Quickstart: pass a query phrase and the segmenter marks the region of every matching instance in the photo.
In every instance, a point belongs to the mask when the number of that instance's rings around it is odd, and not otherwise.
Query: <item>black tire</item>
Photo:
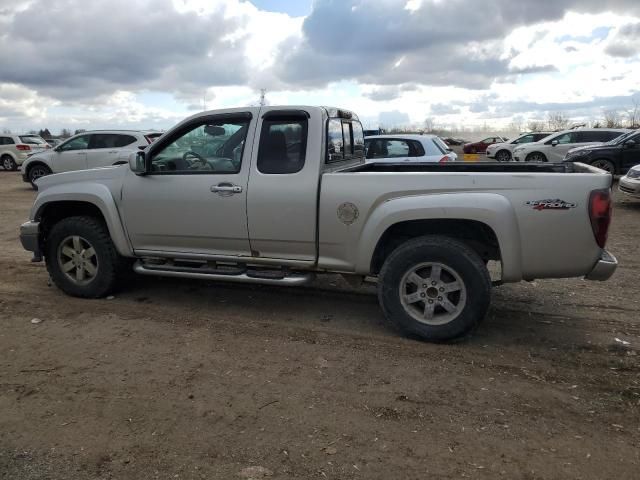
[[[126,263],[126,259],[120,256],[114,246],[107,229],[103,222],[95,217],[83,216],[76,216],[63,219],[51,227],[45,247],[45,258],[48,271],[55,285],[68,295],[86,298],[98,298],[106,296],[115,289],[122,271]],[[70,278],[71,273],[64,273],[60,252],[65,241],[72,237],[80,237],[83,241],[84,246],[88,245],[94,249],[96,258],[95,265],[95,275],[83,284],[79,284]]]
[[[28,171],[27,176],[34,190],[38,189],[35,181],[43,176],[49,175],[52,173],[50,168],[45,165],[40,163],[37,163],[31,166],[30,166]]]
[[[498,162],[509,162],[512,158],[511,154],[508,150],[502,149],[496,153],[495,157]]]
[[[454,340],[472,332],[485,316],[490,304],[492,286],[490,276],[485,264],[476,252],[464,243],[448,237],[440,236],[424,236],[407,241],[398,247],[386,260],[380,272],[378,280],[378,291],[379,301],[387,320],[404,333],[427,341],[438,342]],[[459,295],[458,302],[459,311],[449,314],[441,306],[432,307],[432,312],[445,318],[445,323],[436,325],[417,320],[410,312],[413,307],[405,307],[401,298],[401,290],[404,286],[404,280],[412,269],[426,263],[432,263],[443,266],[442,271],[449,269],[457,274],[464,287],[459,293],[436,293],[436,295],[444,295],[451,304],[457,301],[450,295]],[[416,310],[426,309],[430,292],[424,300],[414,300]],[[437,287],[431,287],[430,278],[426,278],[424,287],[429,286],[425,293]],[[447,315],[456,315],[448,321]],[[434,275],[431,269],[430,277]]]
[[[528,154],[526,158],[525,159],[526,162],[547,162],[548,160],[547,158],[543,153],[539,152],[533,152],[529,154]]]
[[[599,168],[608,172],[612,174],[613,175],[617,173],[616,170],[614,163],[608,160],[604,159],[598,159],[593,161],[590,165],[595,166],[593,167]]]
[[[18,166],[14,159],[9,155],[4,155],[0,160],[0,162],[5,171],[16,171],[18,168]]]

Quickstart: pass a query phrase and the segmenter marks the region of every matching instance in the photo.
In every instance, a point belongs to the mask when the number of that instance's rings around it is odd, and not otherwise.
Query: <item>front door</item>
[[[55,149],[50,163],[54,173],[86,169],[87,167],[87,157],[88,145],[90,141],[91,134],[84,134],[72,138]]]
[[[136,139],[133,135],[112,133],[94,133],[89,144],[87,154],[87,164],[88,168],[95,168],[113,165],[121,159],[122,149],[125,145],[134,145],[131,150],[134,151]]]
[[[247,222],[247,182],[256,121],[248,112],[204,117],[188,122],[165,135],[147,150],[147,174],[142,176],[130,172],[125,180],[123,194],[123,213],[128,234],[134,249],[139,254],[165,253],[204,254],[222,256],[250,256]]]

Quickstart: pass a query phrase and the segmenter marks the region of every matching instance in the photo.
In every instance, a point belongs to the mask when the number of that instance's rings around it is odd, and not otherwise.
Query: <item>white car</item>
[[[151,139],[147,133],[140,131],[118,130],[105,130],[79,133],[52,149],[31,156],[22,164],[22,174],[24,182],[30,182],[35,190],[35,181],[40,177],[51,174],[107,166],[122,163],[127,163],[129,155],[142,147],[146,147],[151,143]]]
[[[405,135],[380,135],[365,137],[366,163],[430,162],[438,162],[443,163],[457,160],[457,156],[437,135],[422,135],[409,134]]]
[[[5,170],[10,171],[15,171],[32,155],[46,150],[50,148],[46,141],[38,135],[30,134],[20,135],[0,134],[0,163]]]
[[[515,161],[538,162],[562,162],[567,152],[571,149],[577,147],[607,142],[629,131],[628,129],[598,128],[596,129],[579,129],[567,130],[555,133],[539,141],[518,146],[513,151],[513,157]]]
[[[493,144],[487,147],[486,152],[487,157],[494,159],[500,162],[512,161],[512,152],[517,146],[525,144],[539,141],[554,133],[552,132],[532,132],[522,134],[515,139],[511,141]]]
[[[637,165],[628,170],[626,175],[620,178],[618,187],[620,191],[632,197],[640,198],[640,165]]]

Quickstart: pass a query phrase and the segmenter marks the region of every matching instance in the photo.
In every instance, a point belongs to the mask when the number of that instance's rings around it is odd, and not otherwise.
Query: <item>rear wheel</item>
[[[592,162],[591,161],[591,165],[595,167],[603,170],[613,175],[614,174],[616,173],[615,169],[615,165],[610,161],[605,159],[599,159]]]
[[[490,304],[491,282],[487,268],[478,254],[464,243],[447,237],[435,236],[426,236],[411,240],[401,245],[385,261],[379,277],[379,300],[385,315],[388,320],[406,334],[415,335],[426,341],[445,341],[455,339],[471,332],[484,317]]]
[[[8,155],[4,155],[1,160],[1,163],[5,171],[13,171],[17,170],[18,166],[12,157]]]
[[[546,157],[543,153],[539,152],[533,152],[528,155],[525,159],[526,162],[547,162],[547,158]]]
[[[507,150],[501,150],[497,152],[496,156],[496,160],[499,162],[509,162],[511,159],[511,153]]]
[[[35,164],[29,168],[28,174],[28,178],[34,190],[37,190],[37,186],[35,182],[38,179],[44,176],[49,175],[53,172],[46,166],[42,164]]]
[[[77,216],[63,219],[54,225],[49,233],[45,249],[45,256],[47,268],[52,279],[56,286],[69,295],[87,298],[98,298],[109,294],[115,288],[121,271],[125,263],[125,259],[118,254],[112,242],[105,225],[97,218],[85,216]]]

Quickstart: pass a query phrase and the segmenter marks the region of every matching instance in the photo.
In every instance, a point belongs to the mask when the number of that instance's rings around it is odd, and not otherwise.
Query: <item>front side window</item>
[[[59,149],[63,151],[84,150],[88,148],[89,143],[91,135],[80,135],[69,140],[60,146]]]
[[[236,121],[232,120],[209,121],[205,123],[197,124],[178,134],[178,136],[157,150],[153,150],[151,156],[151,172],[172,173],[207,173],[211,174],[220,173],[230,174],[240,172],[243,150],[249,126],[249,119],[242,118]]]
[[[257,163],[258,171],[265,174],[291,174],[299,172],[304,167],[306,154],[308,123],[307,118],[295,117],[288,118],[282,117],[277,117],[272,119],[267,118],[263,120]]]

